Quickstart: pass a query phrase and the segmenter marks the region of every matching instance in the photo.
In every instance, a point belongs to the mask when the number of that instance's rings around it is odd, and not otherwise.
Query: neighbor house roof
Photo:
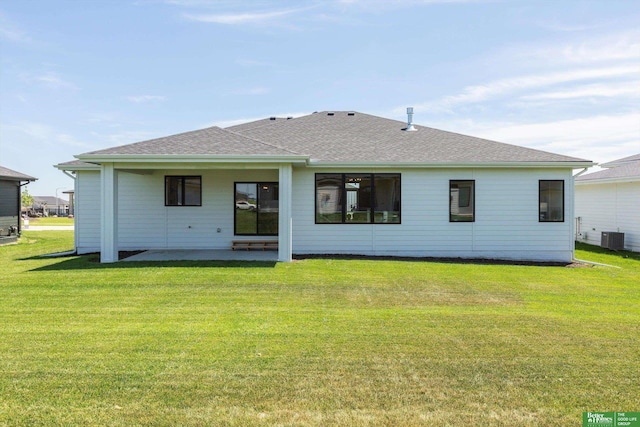
[[[609,167],[607,169],[580,176],[576,178],[576,183],[590,183],[616,181],[640,181],[640,154],[638,154],[603,164],[604,167]]]
[[[0,179],[6,180],[19,181],[36,181],[37,178],[18,172],[2,166],[0,166]]]
[[[586,160],[421,126],[414,126],[418,131],[405,131],[406,123],[361,113],[346,111],[324,111],[296,118],[268,118],[225,128],[213,127],[86,153],[76,156],[81,162],[124,161],[166,161],[185,159],[227,159],[231,161],[241,159],[271,159],[303,161],[310,165],[334,165],[347,164],[372,166],[421,165],[445,166],[510,165],[588,166],[593,163]],[[67,162],[56,166],[61,169],[87,167],[88,163]]]
[[[609,162],[601,164],[600,166],[604,168],[607,168],[619,166],[630,162],[640,162],[640,154],[636,154],[623,158],[619,159]]]
[[[62,206],[66,205],[69,201],[59,198],[54,197],[56,196],[33,196],[33,206],[40,206],[44,204],[48,206],[55,206],[56,204],[56,199],[58,205]]]

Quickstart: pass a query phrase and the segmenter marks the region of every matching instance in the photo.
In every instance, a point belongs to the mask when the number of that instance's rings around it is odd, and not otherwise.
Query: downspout
[[[22,204],[21,196],[22,190],[21,192],[21,187],[28,185],[31,181],[27,181],[23,184],[19,183],[18,188],[17,202],[18,208],[18,227],[17,232],[18,238],[21,234],[22,226],[22,221],[21,202]]]
[[[575,178],[580,176],[586,172],[589,168],[590,167],[585,167],[584,169],[575,175],[573,175],[574,181],[575,179]]]
[[[575,175],[572,176],[573,190],[573,215],[575,218],[575,178],[580,176],[586,172],[589,168],[590,167],[585,167],[584,169]],[[578,229],[577,222],[574,218],[573,226],[574,228],[573,233],[574,237],[573,239],[574,241],[572,245],[573,248],[572,253],[572,257],[575,261],[575,242],[577,241],[578,237]]]
[[[78,182],[75,175],[70,173],[65,170],[61,170],[64,174],[73,179],[74,183],[74,213],[73,211],[74,217],[74,252],[77,253],[78,249],[78,240],[79,236],[77,220],[75,215],[76,205],[78,193],[78,188],[77,186]]]
[[[76,178],[73,174],[71,174],[67,171],[66,170],[62,170],[63,173],[74,180],[75,182]]]

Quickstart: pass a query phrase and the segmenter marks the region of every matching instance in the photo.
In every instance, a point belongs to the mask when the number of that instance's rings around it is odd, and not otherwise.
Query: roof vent
[[[334,116],[335,114],[335,112],[331,111],[326,114],[329,116]]]
[[[349,116],[354,116],[355,114],[355,112],[351,111],[350,111],[346,114]]]
[[[275,121],[276,119],[276,117],[272,117],[274,116],[270,117],[271,122],[272,121]]]
[[[288,116],[287,119],[288,120],[290,120],[294,118],[292,116]]]
[[[417,130],[413,125],[413,107],[407,107],[407,113],[408,117],[407,122],[407,127],[402,130],[409,131],[417,131]]]

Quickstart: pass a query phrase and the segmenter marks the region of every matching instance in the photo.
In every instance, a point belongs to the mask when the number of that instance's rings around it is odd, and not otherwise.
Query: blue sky
[[[73,187],[72,180],[51,166],[79,153],[215,125],[223,126],[270,116],[301,115],[323,110],[354,110],[405,121],[407,105],[415,107],[415,121],[419,124],[602,162],[640,153],[640,1],[562,1],[403,0],[249,1],[209,0],[67,1],[0,0],[0,161],[1,165],[41,178],[28,187],[31,194],[47,196]]]

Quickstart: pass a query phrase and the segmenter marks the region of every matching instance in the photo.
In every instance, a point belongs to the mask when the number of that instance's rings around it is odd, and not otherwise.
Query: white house
[[[297,118],[268,118],[223,129],[214,127],[82,154],[74,161],[58,164],[58,168],[75,177],[76,215],[76,249],[79,253],[100,252],[102,262],[116,262],[119,250],[164,249],[229,249],[236,240],[277,242],[279,261],[290,261],[293,254],[352,254],[397,256],[487,258],[570,262],[574,249],[573,170],[591,166],[593,162],[415,125],[392,120],[356,112],[324,111]]]
[[[640,251],[640,154],[631,156],[601,165],[604,170],[576,177],[576,196],[575,200],[577,221],[576,230],[578,241],[601,245],[601,232],[620,232],[624,233],[625,250]]]

